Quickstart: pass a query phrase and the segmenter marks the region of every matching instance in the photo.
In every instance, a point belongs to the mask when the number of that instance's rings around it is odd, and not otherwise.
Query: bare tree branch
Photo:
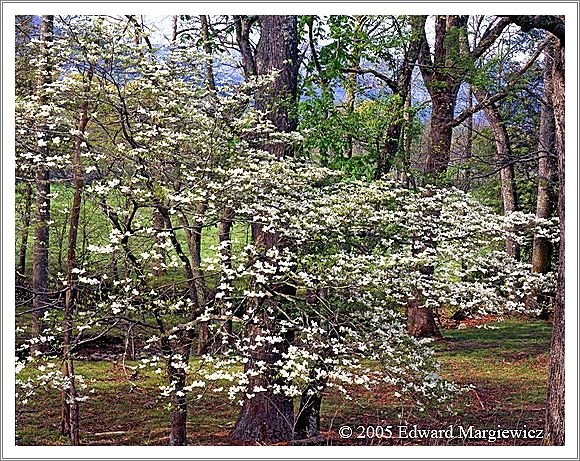
[[[511,20],[506,17],[502,17],[497,24],[490,28],[486,30],[481,39],[470,53],[472,58],[475,59],[479,58],[497,39],[501,34],[506,27],[511,23]]]
[[[534,28],[546,30],[556,36],[560,41],[563,47],[565,40],[565,20],[559,17],[552,15],[524,15],[520,16],[516,15],[504,16],[504,18],[517,25],[525,32],[527,32]]]
[[[530,58],[511,78],[503,90],[499,92],[489,96],[470,108],[463,111],[459,115],[449,122],[448,126],[453,127],[460,125],[461,123],[471,115],[476,113],[488,106],[508,96],[509,93],[516,85],[525,72],[530,68],[539,56],[548,42],[543,41],[538,48]]]
[[[341,72],[348,73],[354,73],[362,75],[367,74],[371,74],[376,77],[385,82],[393,92],[397,93],[399,90],[397,83],[392,79],[386,75],[374,69],[370,68],[340,68]]]

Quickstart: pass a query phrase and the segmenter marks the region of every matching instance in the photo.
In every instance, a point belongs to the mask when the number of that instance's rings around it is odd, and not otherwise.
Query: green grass
[[[328,392],[323,401],[321,428],[328,444],[345,444],[406,443],[400,440],[353,439],[343,440],[336,433],[340,425],[417,424],[422,427],[445,428],[450,424],[494,428],[499,424],[505,428],[515,427],[543,428],[547,360],[550,338],[550,326],[543,322],[506,321],[492,325],[498,329],[473,328],[444,331],[445,340],[435,343],[436,354],[442,364],[441,374],[446,378],[464,384],[473,384],[475,388],[456,401],[457,415],[442,416],[430,410],[422,413],[412,406],[398,401],[389,388],[354,393],[355,399],[347,401],[334,391]],[[164,406],[166,402],[159,397],[158,386],[163,383],[163,375],[144,373],[134,376],[120,364],[112,362],[84,362],[77,362],[77,373],[84,375],[87,381],[95,378],[93,398],[81,404],[81,435],[83,444],[102,445],[164,445],[168,443],[169,415]],[[59,436],[59,393],[55,390],[42,390],[25,406],[18,406],[17,429],[20,445],[45,445],[66,444],[67,440]],[[210,394],[198,401],[190,403],[188,418],[189,444],[229,444],[228,434],[235,423],[238,407],[228,401],[224,394]],[[541,442],[537,440],[509,440],[501,443],[516,444],[531,444]],[[424,440],[417,443],[442,444],[442,440]]]
[[[450,330],[446,332],[446,340],[436,346],[439,358],[445,369],[452,369],[455,380],[466,382],[473,380],[483,392],[495,392],[502,406],[517,405],[543,405],[546,393],[546,368],[551,332],[551,326],[543,321],[525,322],[511,320],[493,324],[498,329],[473,328],[461,330]]]

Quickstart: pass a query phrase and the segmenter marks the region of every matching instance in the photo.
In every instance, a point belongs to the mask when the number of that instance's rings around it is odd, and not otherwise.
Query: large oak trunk
[[[564,120],[564,91],[565,87],[564,76],[565,61],[564,56],[564,48],[560,45],[556,45],[552,78],[552,99],[553,103],[556,133],[556,149],[558,157],[558,175],[559,181],[558,212],[560,220],[560,239],[557,293],[556,302],[554,311],[553,328],[549,363],[548,382],[548,391],[546,409],[545,437],[544,443],[550,445],[563,445],[565,440],[565,372],[564,368],[565,350],[565,161],[564,138],[565,131]]]
[[[258,75],[266,75],[273,71],[278,71],[277,75],[273,82],[256,95],[256,108],[267,113],[267,117],[280,132],[293,132],[297,126],[296,110],[295,106],[297,90],[298,55],[297,40],[297,16],[269,15],[260,17],[261,29],[260,39],[256,48],[256,68]],[[293,155],[293,147],[283,143],[271,143],[264,147],[278,158]]]
[[[436,176],[444,172],[447,168],[449,161],[452,137],[452,128],[450,124],[453,119],[458,88],[457,84],[445,83],[445,91],[436,91],[431,92],[432,107],[428,143],[428,149],[424,167],[424,172],[429,175]]]
[[[292,440],[293,438],[293,412],[292,401],[283,396],[279,396],[268,393],[261,393],[250,399],[245,402],[237,420],[236,425],[230,436],[233,440],[250,441],[257,441],[273,443]]]
[[[230,435],[233,440],[273,442],[287,441],[293,439],[294,425],[293,399],[281,394],[275,394],[271,389],[274,384],[284,385],[284,381],[277,377],[273,364],[279,360],[289,344],[288,340],[284,343],[275,345],[267,344],[261,344],[254,350],[250,359],[245,366],[246,371],[253,368],[258,361],[263,361],[272,368],[266,372],[265,376],[251,376],[248,385],[248,392],[256,395],[245,400],[233,430]],[[248,327],[247,335],[253,345],[257,344],[253,341],[258,335],[267,334],[260,325],[255,324]],[[265,388],[266,392],[252,392],[258,386]],[[263,318],[261,323],[271,327],[267,319]]]
[[[271,84],[255,93],[256,108],[267,113],[267,117],[279,132],[290,132],[295,130],[297,123],[295,107],[297,88],[298,62],[298,53],[297,16],[259,16],[261,28],[260,38],[256,47],[255,58],[252,54],[249,45],[248,19],[237,17],[236,22],[236,31],[246,75],[266,75],[274,71],[278,72]],[[251,377],[248,387],[250,393],[255,386],[263,386],[267,391],[256,393],[255,397],[245,400],[234,428],[230,435],[233,439],[245,441],[261,441],[274,442],[291,440],[293,436],[294,419],[292,398],[279,394],[275,394],[271,387],[276,381],[274,364],[281,357],[283,346],[279,345],[277,350],[273,349],[272,345],[264,344],[258,346],[246,366],[246,370],[258,360],[263,360],[272,371],[265,376]],[[260,223],[252,223],[252,239],[255,245],[266,249],[281,245],[278,235],[264,232]],[[273,330],[272,322],[264,314],[261,325],[253,324],[248,326],[246,331],[247,337],[251,344],[255,344],[255,339],[263,331]],[[293,147],[283,143],[266,143],[263,147],[279,159],[293,155]],[[286,287],[272,287],[273,291],[285,291]]]
[[[447,76],[443,78],[438,71],[430,77],[428,86],[431,96],[432,108],[429,133],[427,155],[424,166],[424,171],[429,181],[440,182],[441,176],[446,170],[449,162],[452,138],[452,130],[451,121],[453,120],[456,101],[459,85]],[[417,337],[442,337],[436,323],[434,314],[432,309],[421,305],[413,301],[408,304],[406,309],[407,319],[407,328],[410,335]],[[441,24],[438,20],[438,30],[441,30]],[[444,40],[440,35],[439,40]],[[433,80],[435,78],[441,80]]]
[[[407,306],[406,310],[407,318],[407,330],[410,335],[417,338],[423,338],[427,337],[432,338],[439,338],[442,336],[435,319],[432,309],[426,308],[420,305],[420,303],[416,301],[410,301]]]

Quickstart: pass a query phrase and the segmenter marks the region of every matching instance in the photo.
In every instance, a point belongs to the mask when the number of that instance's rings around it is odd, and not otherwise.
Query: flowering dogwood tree
[[[460,190],[431,187],[411,191],[388,181],[350,181],[340,173],[297,158],[282,158],[261,148],[265,145],[300,143],[299,133],[278,133],[263,113],[254,109],[252,94],[275,78],[275,73],[239,83],[218,79],[214,90],[204,83],[205,54],[175,45],[165,51],[132,42],[122,22],[97,17],[64,23],[86,52],[76,58],[77,68],[62,65],[62,77],[51,85],[51,104],[39,106],[33,96],[18,101],[19,168],[39,163],[67,177],[71,147],[78,140],[86,182],[83,195],[103,221],[106,232],[88,236],[86,250],[67,276],[54,277],[60,286],[73,287],[83,301],[63,328],[60,309],[49,310],[45,317],[48,332],[30,342],[45,341],[62,357],[60,338],[69,329],[68,358],[82,344],[117,326],[136,326],[145,345],[138,368],[149,368],[167,377],[160,390],[171,410],[171,445],[185,445],[188,403],[222,391],[238,405],[254,398],[265,411],[255,419],[255,429],[243,432],[246,440],[276,441],[317,436],[323,392],[332,387],[350,399],[357,388],[389,387],[396,398],[412,398],[420,408],[434,404],[446,410],[461,387],[442,378],[427,342],[408,336],[403,314],[410,301],[435,309],[452,308],[476,314],[527,310],[526,295],[554,284],[550,275],[531,273],[529,265],[511,258],[504,250],[505,238],[530,239],[541,229],[553,240],[555,223],[519,213],[500,217]],[[81,377],[57,372],[53,361],[22,353],[18,372],[29,362],[36,364],[36,372],[18,381],[24,401],[38,385],[52,384],[66,390]],[[82,134],[66,97],[73,90],[90,103],[90,123]],[[208,238],[226,211],[238,232],[212,246]],[[35,138],[30,129],[40,110],[49,122],[50,136]],[[207,352],[194,362],[191,356],[202,326],[207,327]],[[38,157],[35,145],[50,144],[54,156]],[[76,31],[82,27],[96,31],[98,43]],[[92,72],[90,88],[85,84],[88,67]],[[293,398],[301,400],[295,412],[291,405]],[[261,238],[250,238],[259,225]],[[89,395],[74,395],[75,402]]]

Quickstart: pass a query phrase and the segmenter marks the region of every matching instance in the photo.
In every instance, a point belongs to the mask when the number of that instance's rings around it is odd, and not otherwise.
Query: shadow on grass
[[[551,325],[542,321],[525,322],[513,321],[505,321],[487,325],[487,327],[450,330],[443,331],[444,339],[434,344],[435,349],[441,357],[489,357],[494,356],[509,359],[519,359],[530,356],[536,356],[549,350],[551,335]]]

